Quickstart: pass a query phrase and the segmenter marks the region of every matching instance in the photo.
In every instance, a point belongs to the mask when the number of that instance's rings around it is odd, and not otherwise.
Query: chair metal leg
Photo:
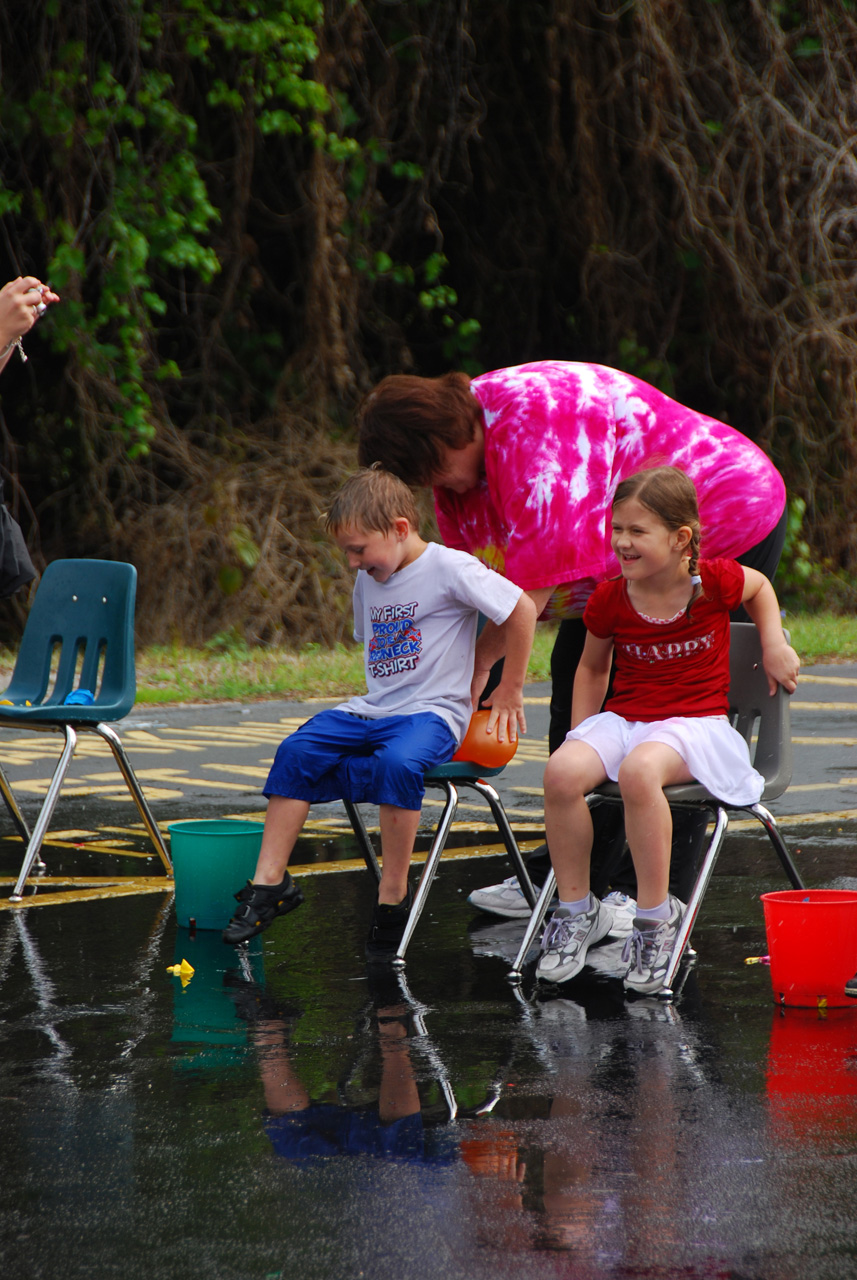
[[[520,886],[531,909],[535,907],[537,900],[537,895],[528,873],[525,862],[519,848],[498,792],[494,787],[483,779],[476,779],[465,783],[486,800],[514,867]]]
[[[368,868],[374,874],[376,883],[380,883],[381,877],[381,870],[370,838],[361,814],[357,806],[349,800],[344,800],[343,803],[349,818],[363,858]]]
[[[674,994],[673,984],[684,954],[687,943],[713,872],[716,861],[723,843],[728,825],[728,816],[726,810],[719,804],[714,812],[715,816],[715,829],[699,870],[690,899],[686,907],[664,979],[664,987],[658,994],[662,999],[671,1000]]]
[[[17,801],[3,769],[0,764],[0,792],[13,822],[26,845],[30,842],[31,834],[26,822],[20,811]]]
[[[520,948],[510,971],[506,976],[511,983],[518,984],[522,981],[522,973],[527,954],[543,922],[549,904],[556,890],[556,880],[552,868],[548,874],[528,923]]]
[[[10,896],[11,902],[20,902],[23,897],[23,890],[33,866],[36,861],[76,747],[77,735],[71,724],[64,725],[65,744],[51,780],[46,797],[29,841],[20,873],[13,892]]]
[[[117,733],[105,722],[94,724],[93,729],[107,742],[111,749],[117,764],[136,804],[144,824],[168,875],[173,875],[173,867],[162,836],[153,816]]]
[[[458,794],[456,789],[448,779],[434,781],[432,785],[440,787],[444,791],[446,798],[444,806],[417,888],[406,926],[395,957],[392,962],[394,968],[403,968],[405,954],[425,903],[439,863],[458,806]]]
[[[786,874],[793,888],[802,889],[806,887],[790,855],[784,840],[774,817],[766,807],[760,803],[748,807],[748,811],[754,814],[764,826]]]

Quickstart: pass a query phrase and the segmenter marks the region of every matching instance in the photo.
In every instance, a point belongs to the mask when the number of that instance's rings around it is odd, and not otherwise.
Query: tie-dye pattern
[[[707,558],[737,557],[764,538],[775,526],[786,503],[784,482],[766,455],[737,430],[677,403],[639,379],[607,367],[589,364],[546,361],[491,372],[472,379],[471,388],[483,409],[485,429],[485,480],[462,495],[436,488],[435,499],[440,533],[447,545],[469,551],[525,589],[556,587],[543,617],[578,615],[595,585],[620,571],[610,546],[610,505],[618,482],[645,467],[668,464],[683,468],[693,480],[699,493],[703,552]]]

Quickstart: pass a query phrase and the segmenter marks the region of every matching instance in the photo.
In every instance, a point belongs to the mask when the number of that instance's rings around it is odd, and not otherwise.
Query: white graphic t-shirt
[[[367,692],[339,705],[341,710],[372,717],[433,712],[445,720],[459,743],[463,738],[471,716],[470,695],[479,611],[499,626],[508,619],[523,591],[466,553],[430,542],[417,559],[381,584],[363,571],[358,571],[353,594],[354,638],[363,642]]]

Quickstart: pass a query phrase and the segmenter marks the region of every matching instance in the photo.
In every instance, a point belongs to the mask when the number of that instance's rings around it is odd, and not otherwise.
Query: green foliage
[[[205,175],[215,155],[218,117],[226,133],[249,119],[260,136],[299,134],[307,118],[323,114],[330,106],[326,90],[307,73],[318,53],[315,30],[323,15],[319,0],[176,0],[168,15],[160,0],[130,0],[124,7],[133,39],[122,49],[114,13],[94,0],[57,10],[41,83],[5,84],[0,105],[9,127],[5,150],[17,162],[3,166],[18,176],[0,191],[0,214],[24,217],[35,209],[49,247],[46,276],[65,301],[51,316],[52,343],[82,370],[101,419],[121,433],[131,458],[147,452],[159,421],[153,405],[153,388],[180,377],[178,364],[158,348],[163,317],[174,311],[177,284],[183,292],[211,282],[222,266],[210,234],[224,214],[211,197]],[[29,153],[41,147],[48,149],[40,186],[29,187]],[[96,55],[91,29],[100,25],[113,35],[113,60]],[[58,174],[74,174],[58,207],[53,188]],[[194,78],[204,89],[203,101],[194,93]]]
[[[675,396],[673,371],[668,361],[651,356],[648,348],[638,342],[636,333],[632,332],[619,339],[617,366],[623,370],[655,386],[667,395]]]
[[[806,502],[799,495],[789,499],[785,542],[775,581],[776,590],[782,604],[791,609],[814,611],[824,609],[834,612],[853,613],[857,604],[857,580],[851,575],[835,570],[829,560],[820,560],[814,555],[804,533]]]

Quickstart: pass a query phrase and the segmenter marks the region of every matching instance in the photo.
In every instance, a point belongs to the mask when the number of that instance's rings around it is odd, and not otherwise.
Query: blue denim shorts
[[[263,791],[267,798],[277,795],[318,804],[344,798],[355,803],[389,804],[407,810],[420,810],[424,794],[423,774],[434,766],[449,760],[456,749],[456,739],[446,722],[433,712],[369,719],[336,709],[321,711],[280,744]]]

